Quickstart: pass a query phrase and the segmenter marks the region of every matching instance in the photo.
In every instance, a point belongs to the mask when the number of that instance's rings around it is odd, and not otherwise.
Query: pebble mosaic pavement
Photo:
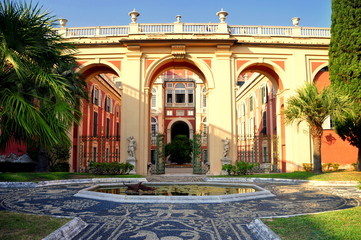
[[[60,216],[79,217],[89,225],[74,239],[92,239],[97,240],[108,239],[155,240],[255,240],[255,236],[249,231],[246,225],[256,218],[319,212],[348,208],[360,205],[361,191],[353,187],[316,187],[302,184],[298,185],[272,184],[261,183],[257,185],[271,191],[276,197],[218,204],[145,204],[118,203],[107,201],[87,199],[72,196],[79,191],[93,184],[80,184],[58,185],[33,188],[0,188],[0,210],[6,210],[47,215]],[[184,179],[172,179],[176,181],[200,181],[201,177]],[[148,178],[148,181],[161,181],[162,178]]]

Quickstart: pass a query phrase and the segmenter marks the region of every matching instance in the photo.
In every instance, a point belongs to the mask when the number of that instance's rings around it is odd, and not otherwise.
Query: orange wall
[[[326,128],[323,132],[321,148],[322,160],[323,163],[333,163],[337,162],[343,165],[354,163],[357,161],[357,157],[358,149],[347,142],[349,141],[343,141],[334,130],[330,129],[326,130]],[[315,82],[319,90],[324,88],[326,86],[330,85],[329,75],[329,71],[320,71],[315,78]]]
[[[344,141],[336,134],[334,130],[324,130],[323,132],[321,149],[322,155],[322,163],[333,163],[337,162],[341,164],[341,165],[353,163],[357,161],[357,148],[349,144],[348,141]]]

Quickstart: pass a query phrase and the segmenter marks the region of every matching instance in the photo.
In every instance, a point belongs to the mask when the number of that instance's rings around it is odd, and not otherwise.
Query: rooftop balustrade
[[[179,23],[169,24],[137,24],[136,29],[133,25],[127,26],[112,26],[90,27],[57,28],[57,31],[66,38],[93,37],[124,36],[135,34],[207,34],[211,35],[218,34],[228,34],[232,36],[273,36],[296,37],[315,37],[330,38],[330,28],[302,27],[263,26],[255,26],[233,25],[227,26],[227,31],[219,31],[219,24],[185,23],[178,27]]]
[[[115,36],[148,35],[155,34],[173,35],[171,34],[194,35],[198,34],[207,35],[215,35],[246,36],[266,36],[289,37],[301,37],[330,38],[330,28],[304,27],[300,27],[299,24],[300,18],[296,17],[292,19],[293,27],[281,26],[255,26],[233,25],[228,25],[225,21],[228,13],[222,9],[215,14],[219,16],[220,22],[218,23],[184,23],[180,21],[181,17],[180,14],[176,16],[177,21],[173,23],[151,23],[147,24],[141,23],[137,23],[137,18],[139,17],[140,13],[135,10],[128,12],[132,22],[128,25],[120,26],[77,27],[67,28],[66,27],[68,20],[64,19],[60,19],[60,26],[62,27],[55,29],[66,38],[106,37]]]

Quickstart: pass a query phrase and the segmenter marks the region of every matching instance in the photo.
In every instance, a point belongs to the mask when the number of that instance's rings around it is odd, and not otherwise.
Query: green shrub
[[[71,165],[67,162],[58,162],[60,163],[56,163],[53,167],[53,171],[56,172],[69,172],[70,166]]]
[[[117,174],[124,175],[129,174],[129,172],[133,170],[134,166],[133,165],[129,163],[125,163],[111,162],[112,163],[104,162],[91,162],[88,167],[88,171],[91,173],[102,175],[119,175]]]
[[[192,147],[192,142],[187,136],[183,135],[176,135],[173,140],[165,146],[165,156],[169,156],[169,160],[174,163],[181,164],[186,163],[190,163],[191,161]]]
[[[333,171],[338,171],[340,164],[338,163],[333,163],[332,165]]]
[[[323,164],[322,165],[322,170],[325,171],[338,171],[340,164],[338,163],[325,163]]]
[[[303,163],[303,167],[306,172],[312,172],[313,170],[313,164],[309,163]]]
[[[250,173],[252,169],[259,165],[256,163],[250,163],[241,161],[237,161],[234,165],[230,164],[226,164],[222,166],[222,170],[227,171],[228,175],[237,175],[237,176],[241,175],[245,175]]]
[[[354,171],[358,170],[357,169],[357,163],[353,163],[351,164],[352,166]]]
[[[233,175],[236,169],[236,167],[234,165],[230,164],[225,164],[222,166],[222,170],[227,172],[228,175]]]
[[[323,163],[322,166],[322,171],[331,171],[332,165],[332,163]]]

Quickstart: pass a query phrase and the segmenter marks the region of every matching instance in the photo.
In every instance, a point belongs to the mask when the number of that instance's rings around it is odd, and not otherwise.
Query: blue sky
[[[223,7],[229,14],[226,21],[229,25],[259,25],[282,26],[292,26],[291,17],[301,17],[300,26],[311,27],[330,27],[331,23],[331,0],[300,0],[302,1],[288,0],[214,0],[203,1],[197,0],[180,0],[176,1],[168,0],[135,0],[131,1],[115,0],[32,0],[33,3],[38,3],[58,17],[69,19],[67,27],[102,26],[108,26],[127,25],[131,22],[128,13],[135,8],[141,14],[138,19],[138,23],[167,23],[174,22],[176,14],[182,16],[181,21],[189,23],[218,23],[219,20],[216,14]]]

